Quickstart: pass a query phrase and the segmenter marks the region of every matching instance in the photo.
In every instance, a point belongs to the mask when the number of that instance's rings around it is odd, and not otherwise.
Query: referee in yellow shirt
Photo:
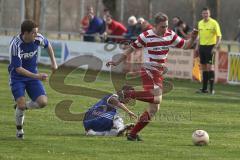
[[[203,83],[202,88],[198,91],[196,92],[201,93],[206,93],[210,92],[211,94],[215,94],[214,87],[214,77],[215,79],[214,70],[214,56],[219,45],[222,37],[221,32],[219,25],[217,21],[210,17],[210,12],[209,8],[203,8],[202,11],[202,17],[203,19],[198,22],[199,38],[198,45],[197,43],[196,49],[196,53],[199,53],[200,57],[200,61],[202,68],[203,73],[202,74],[203,78],[202,83]],[[209,92],[208,89],[208,81],[210,86],[209,87]]]

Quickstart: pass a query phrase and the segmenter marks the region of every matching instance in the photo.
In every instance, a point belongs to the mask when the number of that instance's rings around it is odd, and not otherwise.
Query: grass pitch
[[[224,160],[222,159],[237,160],[240,158],[240,146],[239,142],[240,132],[240,86],[216,85],[216,95],[203,95],[195,94],[195,89],[200,88],[200,84],[189,81],[177,80],[173,80],[174,86],[174,90],[164,96],[160,111],[153,120],[141,133],[144,142],[127,142],[125,137],[85,137],[81,121],[64,121],[57,117],[55,113],[56,104],[63,100],[72,100],[71,113],[76,114],[83,112],[96,102],[97,98],[86,97],[78,95],[73,95],[58,93],[50,87],[48,82],[44,82],[49,98],[49,105],[43,109],[26,111],[26,116],[24,129],[25,133],[25,140],[22,141],[15,138],[15,123],[12,96],[8,84],[7,64],[1,62],[0,67],[0,81],[1,82],[0,97],[0,160],[30,160],[35,159],[40,160],[44,159],[49,160],[108,159],[112,159],[116,160],[121,159],[129,160],[164,159],[188,160],[192,159],[197,160]],[[84,85],[88,87],[106,91],[113,92],[113,87],[108,73],[101,73],[94,83],[83,82],[82,78],[85,73],[76,71],[67,77],[65,83],[79,86]],[[202,129],[208,131],[210,138],[210,145],[202,147],[193,146],[191,140],[191,133],[197,129]],[[137,114],[143,112],[147,103],[138,102],[134,105],[129,107]],[[40,67],[41,71],[49,73],[51,71],[44,67]],[[129,123],[129,119],[125,115],[125,120]]]

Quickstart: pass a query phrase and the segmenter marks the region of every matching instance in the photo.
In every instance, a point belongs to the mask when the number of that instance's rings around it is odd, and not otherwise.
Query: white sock
[[[106,131],[100,132],[94,131],[90,129],[87,133],[86,131],[86,135],[89,136],[117,136],[118,132],[118,130],[114,129],[109,130],[111,131]]]
[[[123,119],[119,116],[118,115],[114,117],[113,124],[113,128],[116,128],[118,132],[121,130],[123,130],[125,126],[124,125]]]
[[[16,120],[16,126],[23,126],[24,118],[24,111],[20,109],[17,107],[16,108],[15,116]]]
[[[88,136],[104,136],[105,134],[105,132],[97,132],[91,129],[87,131],[86,134]]]
[[[28,101],[26,104],[26,108],[29,109],[39,109],[40,107],[38,103],[33,101]]]
[[[17,130],[18,133],[23,134],[24,134],[24,133],[23,129],[19,129],[21,130]]]
[[[109,131],[105,131],[105,136],[117,136],[118,132],[118,130],[116,129],[112,129]]]

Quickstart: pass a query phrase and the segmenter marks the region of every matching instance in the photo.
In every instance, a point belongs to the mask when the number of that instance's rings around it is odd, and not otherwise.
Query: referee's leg
[[[197,92],[203,93],[207,93],[208,91],[207,92],[208,82],[208,78],[209,74],[208,76],[209,71],[208,73],[207,60],[207,50],[206,46],[200,46],[199,50],[200,56],[200,60],[202,72],[202,88]]]
[[[213,46],[209,47],[209,54],[207,66],[208,74],[209,78],[208,76],[209,84],[209,91],[211,94],[215,94],[214,86],[215,74],[214,68],[215,58],[215,52],[212,52]]]

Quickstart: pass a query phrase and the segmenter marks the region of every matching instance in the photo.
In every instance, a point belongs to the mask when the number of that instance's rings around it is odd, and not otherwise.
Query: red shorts
[[[152,70],[144,68],[141,68],[141,76],[144,90],[149,90],[159,87],[162,89],[163,87],[163,77],[161,73],[162,73],[161,70]]]

